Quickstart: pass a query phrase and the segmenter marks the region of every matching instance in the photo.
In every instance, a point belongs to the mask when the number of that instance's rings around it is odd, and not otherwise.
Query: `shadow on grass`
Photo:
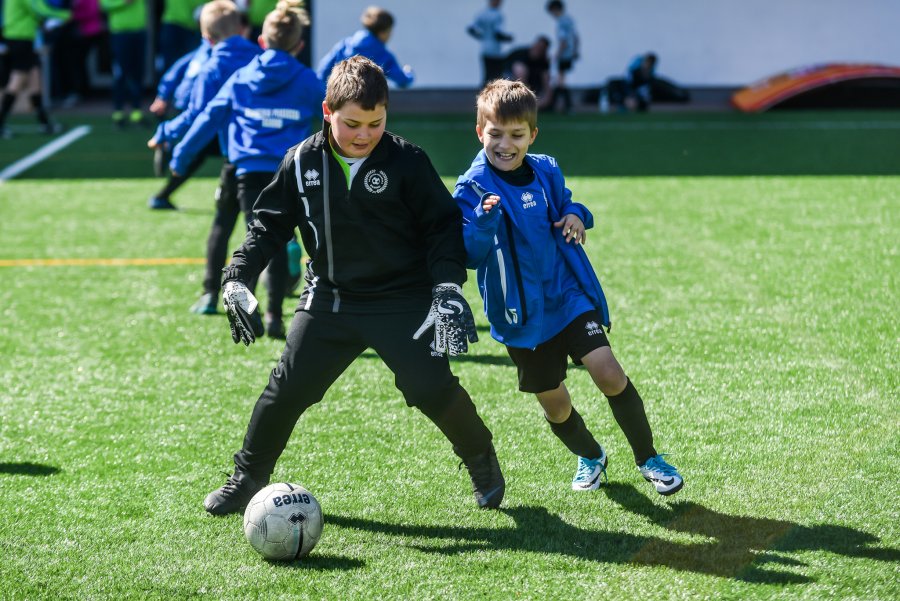
[[[456,356],[450,359],[451,363],[471,363],[515,367],[509,356],[482,355],[478,356],[465,354]],[[370,359],[381,359],[374,351],[368,350],[362,353],[359,357]]]
[[[411,545],[425,552],[452,555],[489,550],[516,551],[564,555],[579,559],[608,563],[658,566],[748,582],[783,585],[814,582],[814,578],[776,568],[804,566],[803,562],[772,554],[771,551],[824,550],[852,557],[863,557],[885,561],[897,561],[897,551],[872,549],[865,546],[879,541],[874,535],[844,527],[828,525],[808,527],[785,521],[729,515],[717,512],[692,502],[676,502],[669,506],[658,506],[630,485],[614,484],[607,488],[607,496],[627,510],[644,516],[654,524],[667,530],[706,537],[711,540],[693,543],[678,542],[658,537],[603,530],[587,530],[571,525],[541,507],[512,507],[499,510],[514,519],[515,527],[498,529],[394,524],[332,514],[327,521],[331,525],[418,539],[432,539]]]
[[[677,501],[668,505],[658,505],[630,486],[615,483],[604,489],[609,498],[627,510],[645,517],[651,522],[668,530],[712,538],[713,542],[700,545],[679,545],[658,539],[643,547],[633,558],[633,562],[650,565],[666,565],[673,568],[713,574],[750,582],[781,584],[793,582],[807,582],[811,579],[791,573],[763,568],[768,565],[803,566],[802,562],[772,553],[798,551],[825,551],[846,556],[894,562],[900,560],[900,550],[869,547],[881,541],[874,535],[847,527],[827,524],[808,526],[782,520],[724,514],[690,501]]]
[[[306,558],[288,563],[280,562],[269,562],[274,566],[285,569],[302,570],[329,571],[335,571],[340,570],[345,571],[357,569],[364,567],[365,563],[364,561],[343,556],[314,553]]]
[[[47,476],[55,474],[61,471],[59,467],[28,462],[18,462],[14,463],[4,462],[0,464],[0,474],[10,474],[36,476]]]

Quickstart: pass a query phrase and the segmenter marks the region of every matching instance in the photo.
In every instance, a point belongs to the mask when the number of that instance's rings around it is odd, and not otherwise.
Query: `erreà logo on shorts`
[[[374,194],[378,194],[384,191],[388,184],[388,178],[384,171],[380,170],[371,170],[364,176],[364,186],[367,191]]]
[[[321,185],[319,178],[320,175],[318,171],[314,169],[308,169],[304,174],[305,181],[305,185],[310,186],[317,186]]]
[[[531,208],[537,205],[537,202],[533,198],[532,193],[525,191],[521,197],[523,209]]]
[[[589,336],[597,335],[597,334],[601,333],[600,327],[598,323],[593,321],[590,321],[585,324],[585,328]]]

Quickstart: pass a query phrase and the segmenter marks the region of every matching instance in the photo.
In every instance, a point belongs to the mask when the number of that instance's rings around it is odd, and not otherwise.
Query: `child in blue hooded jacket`
[[[259,42],[265,51],[230,77],[197,117],[180,143],[175,147],[170,167],[175,174],[188,169],[194,159],[219,132],[226,132],[228,161],[236,168],[238,204],[249,225],[253,218],[253,206],[259,194],[272,180],[288,148],[310,136],[321,109],[325,88],[314,72],[294,58],[303,48],[303,28],[308,22],[305,11],[281,4],[266,16]],[[283,249],[270,261],[268,275],[268,310],[265,316],[266,330],[269,337],[284,338],[285,333],[282,317],[282,305],[287,286],[288,268],[287,250]],[[217,303],[218,289],[205,291],[203,302]],[[216,269],[217,277],[224,264],[214,257],[207,269]]]
[[[386,45],[393,31],[394,19],[391,13],[379,7],[369,6],[360,17],[363,28],[351,36],[339,41],[326,56],[322,58],[316,70],[321,81],[327,81],[330,74],[336,64],[355,55],[359,55],[368,58],[381,67],[386,77],[402,89],[413,84],[414,74],[409,64],[401,66],[392,53],[387,49]]]
[[[584,251],[585,231],[594,225],[589,209],[572,201],[559,166],[551,156],[526,153],[537,135],[537,100],[533,92],[522,82],[496,80],[484,88],[478,97],[476,131],[483,147],[466,173],[458,179],[454,194],[463,214],[463,230],[469,268],[477,269],[477,281],[494,338],[504,344],[518,371],[520,391],[535,393],[553,433],[579,458],[572,490],[593,490],[599,486],[608,462],[605,450],[599,445],[574,407],[564,383],[569,358],[586,367],[596,385],[607,398],[615,418],[631,446],[639,471],[663,496],[675,493],[684,485],[680,474],[656,452],[642,399],[612,353],[605,331],[610,325],[608,307],[599,282]]]

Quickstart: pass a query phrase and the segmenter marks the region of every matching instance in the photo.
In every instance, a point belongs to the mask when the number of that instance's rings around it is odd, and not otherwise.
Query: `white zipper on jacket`
[[[328,280],[333,286],[332,290],[334,298],[332,309],[332,313],[338,313],[340,305],[340,294],[334,278],[334,265],[330,204],[330,172],[327,152],[323,146],[322,154],[323,158],[323,188],[324,232],[326,250],[328,257],[328,267],[327,272]]]
[[[311,218],[311,214],[308,199],[306,195],[303,180],[304,176],[301,169],[300,156],[302,148],[307,144],[302,144],[296,149],[293,159],[295,167],[295,178],[297,182],[300,198],[303,204],[306,220],[314,235],[315,247],[317,251],[319,247],[319,237],[317,228]],[[318,281],[318,276],[314,276],[307,287],[306,292],[307,298],[303,309],[307,310],[311,307]]]
[[[500,277],[500,283],[502,295],[503,295],[505,319],[509,324],[513,324],[518,321],[518,317],[514,309],[509,309],[507,302],[507,283],[505,261],[502,250],[499,246],[499,241],[496,235],[494,237],[494,242],[497,247],[496,253]]]

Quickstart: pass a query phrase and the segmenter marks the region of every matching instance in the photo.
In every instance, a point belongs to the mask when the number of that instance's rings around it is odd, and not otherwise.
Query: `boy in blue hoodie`
[[[244,26],[241,15],[231,0],[213,0],[203,6],[200,16],[200,25],[203,36],[211,45],[212,51],[209,58],[202,66],[192,88],[187,106],[179,115],[159,125],[153,137],[147,143],[148,147],[155,150],[160,145],[174,147],[187,132],[193,122],[230,76],[238,69],[248,64],[262,50],[242,36]],[[226,162],[220,175],[220,187],[216,194],[217,199],[229,201],[235,196],[234,167]],[[172,210],[176,208],[167,197],[153,196],[148,203],[151,209]],[[227,146],[224,135],[220,134],[219,141],[223,156]]]
[[[414,75],[410,65],[401,66],[392,53],[387,49],[386,45],[393,31],[394,19],[391,13],[379,7],[369,6],[360,17],[363,28],[353,35],[338,42],[320,62],[316,70],[317,74],[322,81],[326,81],[336,64],[355,55],[365,56],[381,67],[386,77],[402,89],[408,87],[413,83]]]
[[[162,121],[186,109],[194,83],[203,65],[211,56],[212,48],[208,40],[203,39],[200,45],[175,61],[162,77],[157,87],[157,93],[148,110]],[[208,147],[206,152],[198,156],[186,173],[176,176],[168,172],[167,165],[171,157],[171,148],[166,144],[157,145],[154,151],[153,159],[154,175],[168,178],[165,184],[152,198],[151,204],[166,206],[164,201],[168,202],[168,206],[173,206],[170,199],[172,194],[187,181],[191,175],[202,166],[208,156],[222,156],[217,141],[212,141]]]
[[[463,230],[469,268],[477,269],[477,281],[494,338],[504,344],[517,367],[520,391],[535,393],[553,433],[579,458],[572,490],[596,490],[609,460],[574,407],[564,383],[569,355],[573,361],[586,367],[596,385],[607,398],[614,416],[629,442],[641,474],[663,495],[675,494],[684,485],[680,474],[657,453],[641,397],[612,353],[604,328],[611,326],[607,305],[599,282],[581,245],[594,219],[586,207],[572,201],[559,166],[552,157],[527,153],[537,134],[537,98],[524,83],[498,79],[484,88],[478,97],[476,131],[483,147],[466,173],[457,180],[454,196],[463,213]]]
[[[237,203],[248,224],[253,220],[253,206],[259,194],[272,180],[288,148],[311,135],[314,121],[318,117],[325,92],[324,86],[313,71],[294,58],[303,48],[303,27],[309,24],[305,11],[280,5],[265,18],[259,42],[264,52],[233,74],[198,116],[181,142],[175,147],[170,167],[176,175],[189,168],[195,158],[219,132],[227,132],[228,161],[236,167],[237,185]],[[269,306],[265,316],[266,333],[271,337],[284,338],[285,332],[282,317],[282,308],[288,274],[287,250],[283,247],[269,262],[267,285]],[[208,270],[214,270],[217,285],[224,262],[223,255],[208,255]],[[217,304],[218,286],[209,286],[201,299],[201,303]],[[219,234],[215,227],[211,236]]]

